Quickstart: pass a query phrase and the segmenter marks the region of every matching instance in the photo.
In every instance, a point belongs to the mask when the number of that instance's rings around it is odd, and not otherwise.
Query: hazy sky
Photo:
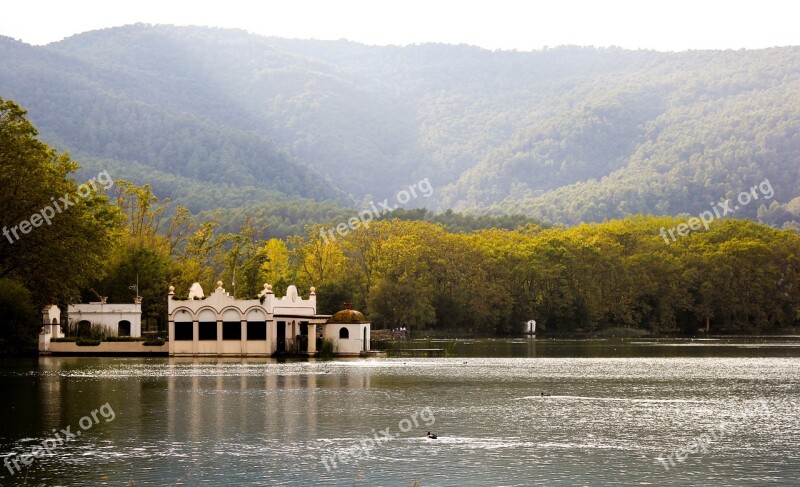
[[[19,0],[4,4],[0,18],[0,34],[35,44],[44,44],[84,31],[140,22],[241,28],[257,34],[296,38],[336,39],[344,38],[368,44],[405,44],[428,42],[465,43],[489,48],[529,50],[566,44],[668,50],[742,48],[757,48],[781,45],[800,45],[797,6],[792,0],[727,1],[681,0],[640,1],[526,0],[457,1],[417,0],[305,0],[255,1],[233,0],[215,1],[147,0]]]

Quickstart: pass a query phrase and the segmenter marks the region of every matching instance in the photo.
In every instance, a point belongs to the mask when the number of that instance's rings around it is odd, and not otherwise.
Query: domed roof
[[[349,303],[346,302],[345,309],[338,312],[333,315],[328,321],[328,323],[338,323],[342,324],[353,323],[363,323],[367,322],[367,320],[363,313],[356,310],[350,309]]]

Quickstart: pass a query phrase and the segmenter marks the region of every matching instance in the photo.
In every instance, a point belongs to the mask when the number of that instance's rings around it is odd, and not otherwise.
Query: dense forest
[[[209,289],[220,279],[236,297],[254,298],[265,283],[271,283],[279,296],[293,282],[306,294],[311,286],[317,287],[320,313],[332,313],[348,300],[368,313],[376,327],[406,326],[414,332],[489,334],[520,332],[523,320],[536,319],[545,334],[777,333],[795,331],[800,321],[800,236],[795,229],[781,230],[747,220],[719,218],[704,228],[688,220],[694,230],[669,241],[663,231],[687,225],[682,218],[632,215],[623,219],[550,229],[520,216],[477,217],[451,212],[435,214],[423,209],[393,212],[330,239],[323,224],[307,224],[302,235],[270,239],[267,220],[246,217],[235,231],[224,231],[216,219],[198,220],[183,206],[170,213],[149,186],[96,177],[111,184],[91,185],[74,178],[79,163],[39,141],[37,132],[16,103],[0,99],[0,216],[5,238],[0,246],[0,348],[8,352],[32,347],[39,327],[36,310],[47,302],[70,303],[106,295],[110,302],[131,302],[133,282],[139,285],[146,328],[164,330],[166,318],[166,291],[171,284],[182,298],[193,281]],[[72,205],[47,213],[57,200],[71,199]]]
[[[758,50],[663,52],[568,46],[531,52],[493,51],[462,45],[367,46],[345,41],[307,41],[263,37],[236,30],[169,26],[135,25],[80,34],[43,47],[0,37],[0,95],[24,105],[46,142],[82,161],[81,178],[106,169],[116,178],[149,185],[160,199],[170,198],[169,214],[178,204],[211,222],[215,215],[228,232],[251,216],[282,227],[273,236],[296,234],[308,222],[325,222],[369,200],[391,197],[406,184],[428,177],[436,191],[429,200],[408,202],[407,208],[426,206],[437,213],[448,209],[478,215],[520,214],[537,221],[566,225],[624,217],[629,214],[696,215],[714,202],[731,197],[768,178],[774,185],[775,198],[744,207],[735,215],[782,227],[797,226],[800,191],[800,100],[800,47],[787,47]],[[286,214],[295,202],[302,212]]]

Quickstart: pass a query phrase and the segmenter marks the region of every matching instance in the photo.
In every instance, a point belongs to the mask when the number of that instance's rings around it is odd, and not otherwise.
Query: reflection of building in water
[[[169,359],[170,368],[166,378],[166,399],[163,407],[166,412],[166,431],[175,443],[196,442],[209,438],[223,438],[230,433],[232,427],[242,435],[258,434],[266,444],[266,450],[274,454],[282,440],[293,437],[301,431],[313,438],[328,433],[332,422],[357,429],[364,417],[354,414],[341,414],[342,411],[356,411],[362,408],[365,395],[370,387],[370,370],[357,368],[330,369],[323,363],[276,364],[271,358],[259,363],[256,359],[200,358],[178,358]]]
[[[151,394],[159,388],[153,385],[161,379],[136,377],[125,373],[129,367],[140,370],[147,362],[131,362],[108,359],[78,359],[71,357],[45,356],[39,358],[38,365],[39,369],[37,407],[41,409],[38,419],[42,434],[71,425],[73,433],[78,428],[77,421],[83,416],[97,415],[98,409],[107,402],[116,416],[127,418],[120,426],[124,427],[126,438],[139,438],[147,435],[149,430],[160,428],[159,424],[151,419],[163,417],[161,393]],[[102,435],[113,435],[106,425],[108,417],[100,415],[100,423],[105,426],[92,428],[91,435],[93,441],[99,441]]]
[[[169,354],[173,356],[269,356],[287,354],[315,355],[324,344],[336,355],[357,355],[370,350],[369,342],[371,325],[362,314],[348,308],[332,316],[316,314],[316,293],[312,286],[308,299],[302,299],[294,285],[288,287],[286,296],[277,298],[267,283],[257,299],[235,299],[222,288],[222,283],[218,281],[216,290],[206,298],[198,282],[192,285],[187,299],[177,299],[171,286],[168,301],[169,325]]]

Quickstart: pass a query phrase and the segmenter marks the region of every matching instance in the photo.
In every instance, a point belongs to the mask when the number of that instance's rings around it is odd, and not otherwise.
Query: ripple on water
[[[489,358],[352,360],[293,362],[223,360],[126,360],[48,361],[33,374],[42,383],[36,399],[58,413],[4,451],[24,451],[52,428],[67,426],[104,401],[114,404],[117,418],[34,463],[31,483],[73,485],[101,482],[123,484],[132,479],[139,485],[403,485],[420,478],[420,485],[682,485],[791,484],[800,474],[796,438],[800,428],[798,359],[786,358],[711,357],[653,358],[550,358],[524,359]],[[666,472],[656,460],[720,426],[725,426],[704,454],[693,454]],[[322,457],[345,453],[388,427],[393,439],[328,471]],[[400,431],[401,421],[419,417],[422,407],[435,414],[435,422]],[[428,428],[440,436],[436,441],[423,437]]]

